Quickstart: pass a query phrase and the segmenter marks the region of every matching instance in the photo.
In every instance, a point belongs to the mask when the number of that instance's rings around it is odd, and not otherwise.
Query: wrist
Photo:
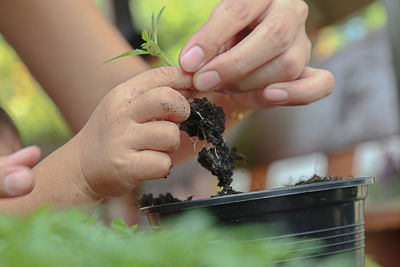
[[[80,192],[82,194],[95,201],[99,201],[104,198],[98,194],[91,186],[88,181],[87,175],[85,171],[84,160],[81,158],[85,156],[79,151],[82,149],[82,146],[80,138],[80,132],[64,146],[65,152],[72,161],[73,165],[71,166],[71,170],[73,173],[73,181],[76,185]]]

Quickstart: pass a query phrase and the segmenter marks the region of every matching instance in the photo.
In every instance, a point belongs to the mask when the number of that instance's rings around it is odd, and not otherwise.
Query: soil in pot
[[[336,176],[320,176],[315,174],[310,178],[309,179],[300,181],[294,184],[295,186],[300,185],[310,184],[322,182],[333,181],[340,180],[344,179],[344,177]]]

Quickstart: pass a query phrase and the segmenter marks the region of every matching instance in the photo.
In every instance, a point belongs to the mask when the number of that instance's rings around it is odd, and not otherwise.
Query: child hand
[[[94,196],[99,198],[119,196],[130,191],[142,180],[162,178],[167,176],[172,165],[169,153],[176,150],[180,143],[180,132],[177,124],[186,120],[190,113],[190,106],[186,99],[178,90],[189,89],[192,85],[191,75],[186,74],[178,68],[170,67],[163,67],[144,72],[117,86],[104,97],[85,126],[72,142],[76,144],[76,148],[82,175]]]
[[[34,166],[38,162],[40,158],[40,150],[37,146],[32,146],[18,151],[10,155],[6,156],[0,157],[0,198],[4,198],[13,197],[24,195],[32,191],[34,184],[33,177],[30,168]]]

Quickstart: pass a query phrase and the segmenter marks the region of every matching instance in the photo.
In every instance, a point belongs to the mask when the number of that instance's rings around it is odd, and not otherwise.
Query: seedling
[[[152,14],[151,32],[145,29],[142,32],[142,38],[144,42],[141,46],[141,49],[135,49],[124,53],[108,60],[103,63],[106,63],[124,57],[134,55],[150,55],[158,57],[162,59],[166,64],[171,66],[174,65],[166,56],[164,51],[161,48],[158,43],[158,38],[157,38],[159,22],[163,12],[165,8],[165,5],[159,12],[155,19],[154,12]]]

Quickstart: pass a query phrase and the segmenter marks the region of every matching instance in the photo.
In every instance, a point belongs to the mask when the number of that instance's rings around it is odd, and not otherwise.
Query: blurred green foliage
[[[298,242],[296,246],[283,244],[276,240],[262,240],[250,242],[240,242],[250,228],[222,228],[215,226],[210,217],[202,213],[189,213],[166,224],[164,228],[156,231],[144,231],[137,233],[134,227],[129,227],[119,220],[115,220],[111,227],[107,227],[99,222],[96,218],[85,215],[75,210],[55,212],[45,208],[38,211],[24,218],[0,216],[0,266],[18,267],[23,266],[98,266],[202,266],[212,267],[227,266],[233,267],[252,266],[278,266],[272,262],[297,256],[299,252],[292,252],[296,249],[302,250]],[[318,262],[318,266],[349,266],[345,260],[335,257]],[[281,267],[290,266],[316,266],[312,261],[302,262],[297,262],[288,265],[282,264]]]
[[[387,19],[386,11],[383,3],[379,1],[376,1],[366,7],[343,21],[337,23],[337,24],[328,26],[321,29],[318,35],[318,39],[313,47],[313,56],[319,59],[329,57],[349,43],[355,40],[360,39],[370,32],[383,27],[386,23]]]
[[[19,131],[24,144],[29,144],[38,143],[43,145],[46,151],[69,138],[71,134],[64,120],[53,103],[32,77],[24,64],[18,57],[14,51],[0,35],[0,106],[11,116]]]

